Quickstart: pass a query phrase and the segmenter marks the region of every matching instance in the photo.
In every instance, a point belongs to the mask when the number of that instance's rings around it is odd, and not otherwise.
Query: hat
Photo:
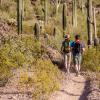
[[[66,39],[69,39],[70,37],[70,35],[68,34],[67,35],[66,34],[64,38]]]

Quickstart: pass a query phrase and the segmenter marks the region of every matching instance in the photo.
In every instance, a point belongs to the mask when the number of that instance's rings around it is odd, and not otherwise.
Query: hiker
[[[68,75],[70,73],[70,69],[71,59],[71,46],[70,35],[68,34],[69,35],[65,35],[64,40],[62,43],[61,50],[61,52],[64,56],[64,64]]]
[[[75,38],[75,40],[72,44],[72,49],[73,59],[76,70],[76,74],[77,76],[80,75],[80,71],[82,59],[82,55],[85,50],[85,47],[84,42],[83,44],[80,40],[80,35],[76,35]]]

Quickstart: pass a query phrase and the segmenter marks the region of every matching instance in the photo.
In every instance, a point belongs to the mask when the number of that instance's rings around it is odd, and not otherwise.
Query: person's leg
[[[67,72],[67,56],[68,55],[64,54],[64,64]]]
[[[67,60],[68,59],[67,66],[68,68],[67,69],[68,75],[70,73],[70,69],[71,59],[71,52],[70,54],[69,52],[68,56]]]
[[[73,56],[74,64],[76,72],[76,76],[78,73],[78,61],[77,56]]]
[[[78,57],[78,74],[80,74],[81,64],[82,60],[82,56],[81,53]]]

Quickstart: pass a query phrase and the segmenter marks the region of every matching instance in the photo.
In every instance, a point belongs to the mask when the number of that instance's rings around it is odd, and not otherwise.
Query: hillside
[[[34,23],[38,20],[42,20],[43,22],[44,14],[43,10],[44,8],[43,1],[37,0],[25,0],[24,5],[24,18],[23,27],[24,25],[23,32],[24,34],[31,33],[33,33],[32,30],[33,32],[32,28],[34,25]],[[4,0],[6,1],[2,1],[2,4],[0,8],[0,18],[1,20],[5,20],[6,22],[10,24],[13,23],[17,23],[16,21],[17,17],[17,13],[16,8],[17,10],[17,4],[15,0]],[[78,9],[78,15],[79,13],[78,20],[78,31],[82,33],[86,33],[86,27],[85,23],[86,19],[85,16],[86,18],[86,10],[84,16],[85,17],[81,17],[84,15],[81,13],[81,9],[80,6],[81,2],[78,2],[77,4],[79,8]],[[54,21],[55,20],[54,15],[55,11],[52,9],[54,9],[56,5],[54,4],[56,3],[52,1],[54,0],[49,1],[51,2],[51,5],[48,4],[48,8],[47,6],[48,12],[48,23],[49,23],[48,27],[52,27],[52,28],[55,26],[53,25],[54,26],[50,26],[52,25],[52,21]],[[59,17],[57,17],[58,23],[55,22],[55,25],[57,28],[57,30],[59,26],[59,30],[61,33],[62,29],[60,28],[61,26],[61,22],[62,12],[61,14],[62,10],[60,8],[59,11]],[[71,12],[71,2],[72,4],[71,0],[66,1],[69,3],[68,6],[68,13],[67,11],[68,15],[69,25],[68,25],[70,28],[71,24],[70,26],[71,21],[70,23],[71,18],[70,18],[72,10]],[[99,26],[100,28],[99,21],[100,23],[99,14],[96,15],[97,21],[97,32],[99,36],[100,31]],[[94,6],[99,8],[100,1],[98,0],[94,0],[93,3]],[[47,30],[51,32],[48,33],[52,34],[50,33],[54,30],[50,31],[49,29]],[[84,21],[82,24],[81,21]],[[70,32],[69,28],[68,31]],[[83,27],[82,29],[80,28]]]
[[[95,31],[94,27],[96,23],[96,29],[98,40],[100,39],[100,0],[92,0],[93,7],[95,7],[95,13],[96,22],[93,22],[93,11],[91,16],[89,16],[87,9],[89,9],[87,0],[78,0],[77,1],[76,4],[72,4],[77,0],[18,0],[0,0],[0,100],[45,100],[61,100],[61,96],[64,100],[71,98],[68,100],[99,100],[100,94],[100,79],[100,40],[96,46],[94,44],[95,35]],[[63,61],[63,56],[61,52],[61,46],[63,39],[63,35],[70,34],[72,42],[73,41],[75,34],[80,34],[81,38],[85,45],[85,51],[83,54],[82,64],[80,76],[76,78],[75,72],[75,68],[72,60],[70,71],[72,73],[68,76],[66,73]],[[93,34],[91,48],[87,45],[89,37],[88,32],[90,27],[90,36],[92,32]],[[25,1],[19,4],[19,6],[17,1]],[[76,92],[75,94],[73,93],[74,89]],[[88,23],[90,26],[89,28]]]

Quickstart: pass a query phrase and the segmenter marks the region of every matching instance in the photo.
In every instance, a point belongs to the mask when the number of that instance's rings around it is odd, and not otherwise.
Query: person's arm
[[[63,49],[64,49],[63,45],[63,41],[62,43],[61,49],[61,53],[63,53]]]
[[[71,52],[72,51],[74,46],[74,42],[72,40],[71,42],[71,46],[70,44],[71,48]]]
[[[85,50],[85,45],[86,44],[82,43],[82,51],[84,54]]]
[[[85,48],[82,48],[82,51],[85,52]]]

